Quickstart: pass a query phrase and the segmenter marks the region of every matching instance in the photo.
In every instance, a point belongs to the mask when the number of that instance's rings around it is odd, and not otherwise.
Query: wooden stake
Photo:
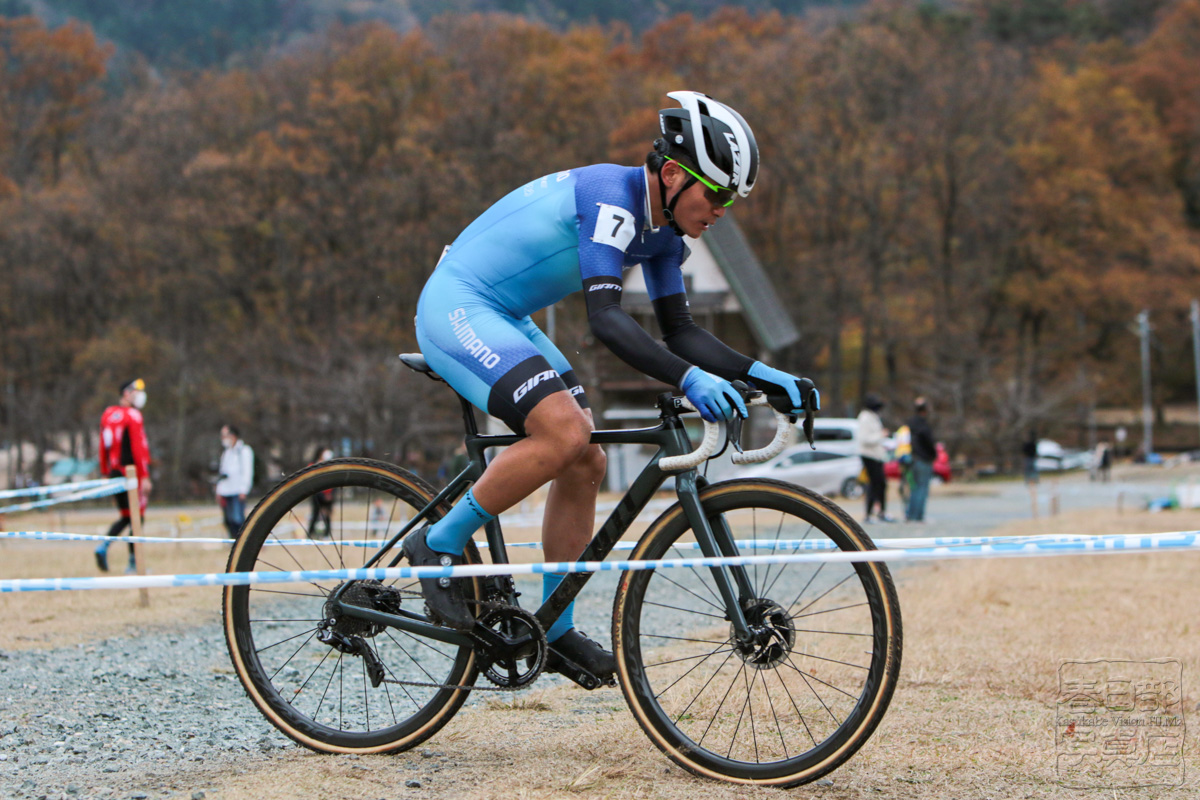
[[[140,509],[139,484],[136,468],[131,465],[126,467],[125,474],[127,483],[132,537],[142,537],[142,521]],[[136,566],[136,574],[145,575],[145,563],[141,543],[135,541],[133,549]],[[149,593],[145,587],[139,589],[139,606],[148,608],[149,602]]]

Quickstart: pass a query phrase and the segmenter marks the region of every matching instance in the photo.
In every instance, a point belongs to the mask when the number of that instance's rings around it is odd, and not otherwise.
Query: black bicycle
[[[614,602],[612,636],[619,684],[635,718],[653,742],[677,764],[701,776],[737,782],[788,787],[814,780],[845,762],[866,742],[886,711],[896,683],[901,657],[901,617],[893,582],[885,564],[826,561],[732,567],[670,568],[621,572]],[[323,581],[227,587],[223,605],[225,632],[234,667],[251,699],[277,729],[306,747],[329,753],[382,753],[406,750],[429,738],[451,719],[473,690],[511,691],[529,686],[541,675],[548,651],[544,632],[588,581],[592,573],[572,573],[536,612],[521,607],[512,575],[466,578],[477,618],[473,631],[459,632],[431,623],[416,579]],[[791,484],[761,479],[709,482],[694,469],[720,445],[717,425],[705,424],[705,442],[694,454],[684,426],[685,401],[665,393],[658,398],[659,424],[645,429],[594,431],[593,443],[649,445],[658,448],[579,558],[604,561],[672,473],[677,499],[644,529],[629,559],[634,561],[781,553],[800,549],[854,551],[875,549],[862,528],[830,500]],[[407,470],[374,460],[340,459],[313,465],[283,480],[254,508],[230,554],[228,571],[260,572],[400,565],[402,537],[440,516],[484,472],[486,449],[512,445],[519,435],[480,435],[471,405],[460,397],[470,464],[440,492]],[[337,489],[330,540],[308,544],[304,524],[310,497]],[[491,562],[509,562],[499,517],[484,529]],[[559,671],[588,690],[602,686],[601,677],[568,662]],[[795,425],[777,411],[777,437],[770,447],[740,459],[769,457]],[[404,355],[404,364],[439,381],[420,355]],[[473,542],[465,552],[468,563],[482,562]],[[737,445],[740,426],[731,426],[726,442]]]

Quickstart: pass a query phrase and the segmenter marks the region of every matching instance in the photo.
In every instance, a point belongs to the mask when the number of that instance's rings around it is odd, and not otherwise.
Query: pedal
[[[553,665],[548,665],[544,671],[555,672],[564,676],[583,688],[590,691],[600,688],[605,685],[616,686],[615,676],[611,676],[605,681],[587,669],[554,650],[551,644],[551,650],[554,654]]]

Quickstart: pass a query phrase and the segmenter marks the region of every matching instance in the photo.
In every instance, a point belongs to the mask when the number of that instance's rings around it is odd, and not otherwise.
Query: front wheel
[[[307,583],[230,586],[224,590],[223,614],[227,642],[235,670],[251,700],[274,726],[297,742],[315,750],[337,753],[381,753],[409,749],[437,732],[462,705],[478,672],[473,649],[429,640],[401,630],[332,613],[327,601],[333,590],[342,589],[341,601],[388,613],[423,613],[424,602],[418,581],[345,581],[314,578]],[[329,570],[359,567],[433,499],[434,490],[410,472],[381,462],[352,459],[322,462],[286,478],[259,503],[245,524],[228,560],[228,572]],[[467,561],[480,561],[473,543],[466,553]],[[471,591],[478,597],[478,581],[470,581]],[[438,508],[432,516],[439,519],[446,509]]]
[[[737,642],[711,568],[624,572],[614,605],[614,645],[620,683],[632,712],[652,741],[679,765],[698,775],[735,782],[786,787],[812,781],[841,765],[865,743],[886,712],[897,679],[901,655],[901,618],[891,575],[882,563],[823,562],[761,565],[742,568],[754,596],[740,598],[746,618],[757,634],[754,643]],[[875,547],[861,527],[831,502],[803,488],[776,481],[753,479],[714,484],[701,491],[701,502],[715,534],[730,534],[743,554],[871,550]],[[681,508],[675,504],[652,524],[634,551],[634,560],[696,557],[695,537]]]

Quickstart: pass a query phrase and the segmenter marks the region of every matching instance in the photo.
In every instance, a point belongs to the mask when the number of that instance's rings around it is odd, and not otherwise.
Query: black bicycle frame
[[[670,474],[659,469],[660,458],[688,453],[693,450],[680,416],[682,408],[672,394],[659,395],[660,424],[650,428],[592,431],[592,444],[647,444],[658,448],[576,561],[604,561]],[[480,435],[471,404],[459,396],[466,432],[468,465],[363,566],[374,567],[409,532],[430,517],[435,508],[458,499],[483,473],[486,466],[485,452],[488,448],[509,446],[526,437],[519,435]],[[701,507],[699,492],[708,482],[692,468],[676,474],[676,492],[685,515],[697,539],[701,552],[707,557],[738,556],[733,536],[719,517],[709,520]],[[404,610],[391,614],[336,602],[349,583],[331,595],[342,615],[371,621],[451,644],[471,646],[483,631],[459,632],[432,624],[419,615]],[[755,598],[745,569],[712,567],[713,574],[737,640],[748,643],[752,637],[742,609],[745,602]],[[535,614],[546,631],[586,585],[593,572],[569,573]],[[498,517],[485,525],[488,549],[494,563],[509,563],[500,523]],[[394,568],[404,556],[397,552],[388,565]]]

